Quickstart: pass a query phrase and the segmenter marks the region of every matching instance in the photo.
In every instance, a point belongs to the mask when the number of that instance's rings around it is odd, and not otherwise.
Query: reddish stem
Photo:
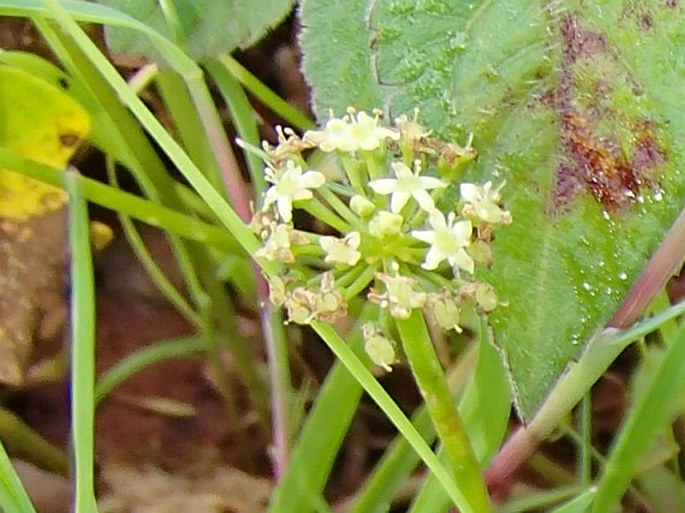
[[[607,328],[627,328],[639,320],[654,297],[664,286],[668,280],[680,267],[685,256],[685,210],[683,210],[665,237],[661,244],[647,263],[642,273],[608,324]],[[527,460],[548,435],[546,431],[537,432],[520,425],[506,442],[486,471],[485,481],[494,500],[503,500],[508,494],[510,489],[516,481],[516,476]],[[559,420],[576,404],[570,404],[564,410],[554,412]],[[588,390],[593,383],[586,383]],[[535,418],[530,422],[535,425]],[[549,402],[551,396],[545,401]]]

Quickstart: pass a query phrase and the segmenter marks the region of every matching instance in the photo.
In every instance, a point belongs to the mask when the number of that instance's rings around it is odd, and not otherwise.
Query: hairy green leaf
[[[459,1],[359,0],[342,9],[331,0],[304,0],[301,10],[305,71],[314,88],[315,110],[324,117],[330,108],[339,114],[348,104],[361,108],[383,107],[391,117],[421,107],[420,120],[437,133],[461,143],[471,132],[480,157],[466,172],[466,180],[508,182],[502,193],[515,223],[495,231],[494,266],[481,277],[492,282],[505,304],[491,315],[497,343],[501,346],[511,377],[516,404],[524,417],[531,417],[564,368],[578,355],[587,337],[609,319],[679,211],[685,180],[682,174],[682,141],[685,62],[681,57],[685,39],[685,13],[679,1],[607,0],[601,3],[524,0]]]

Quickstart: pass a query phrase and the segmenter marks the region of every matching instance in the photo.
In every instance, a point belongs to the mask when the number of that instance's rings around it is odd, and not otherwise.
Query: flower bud
[[[353,212],[359,216],[363,218],[369,217],[375,210],[375,205],[369,200],[365,197],[361,195],[357,194],[352,197],[350,201],[350,207]]]
[[[479,283],[476,288],[475,297],[477,303],[485,312],[489,312],[495,309],[498,305],[499,301],[492,285],[485,283]]]
[[[369,232],[373,237],[380,238],[397,235],[401,233],[402,226],[404,222],[404,218],[399,214],[395,214],[385,211],[380,211],[373,217],[369,223]]]
[[[375,365],[381,367],[388,372],[392,371],[390,365],[396,362],[395,345],[393,341],[384,336],[381,330],[369,323],[362,326],[362,332],[365,344],[364,349]]]

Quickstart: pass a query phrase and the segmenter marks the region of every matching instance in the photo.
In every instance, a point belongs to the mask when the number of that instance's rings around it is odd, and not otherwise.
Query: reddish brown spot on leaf
[[[641,95],[640,87],[621,64],[620,60],[601,34],[581,28],[575,15],[570,13],[561,21],[562,62],[557,89],[553,93],[551,102],[557,114],[561,138],[562,154],[556,170],[553,195],[555,209],[563,208],[584,191],[589,193],[608,211],[623,208],[639,200],[641,189],[646,186],[656,187],[655,169],[665,163],[666,153],[659,141],[655,124],[643,116],[618,111],[610,99],[618,84],[635,96]]]

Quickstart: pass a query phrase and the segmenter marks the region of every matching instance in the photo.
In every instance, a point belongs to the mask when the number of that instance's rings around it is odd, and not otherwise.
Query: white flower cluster
[[[277,146],[263,145],[268,187],[253,220],[253,228],[263,241],[258,257],[283,262],[282,271],[278,278],[270,280],[272,302],[286,308],[290,321],[304,324],[317,320],[331,320],[346,313],[348,300],[369,289],[366,297],[396,318],[406,319],[414,309],[426,308],[441,328],[459,330],[460,311],[468,305],[486,313],[497,307],[498,299],[491,286],[475,279],[478,265],[490,265],[492,256],[489,246],[493,226],[511,223],[511,214],[502,208],[501,185],[466,183],[459,184],[461,200],[456,209],[439,210],[441,194],[450,186],[455,167],[476,157],[469,141],[465,148],[431,138],[429,132],[417,122],[417,111],[412,119],[402,115],[391,127],[383,125],[379,111],[370,114],[349,109],[345,116],[330,119],[322,130],[309,130],[300,138],[290,129],[278,129],[279,139]],[[366,327],[365,336],[370,353],[381,367],[388,369],[395,355],[383,341],[388,339],[382,326]],[[314,148],[335,156],[335,169],[311,170],[303,155]],[[301,209],[311,216],[293,218],[293,209]]]

